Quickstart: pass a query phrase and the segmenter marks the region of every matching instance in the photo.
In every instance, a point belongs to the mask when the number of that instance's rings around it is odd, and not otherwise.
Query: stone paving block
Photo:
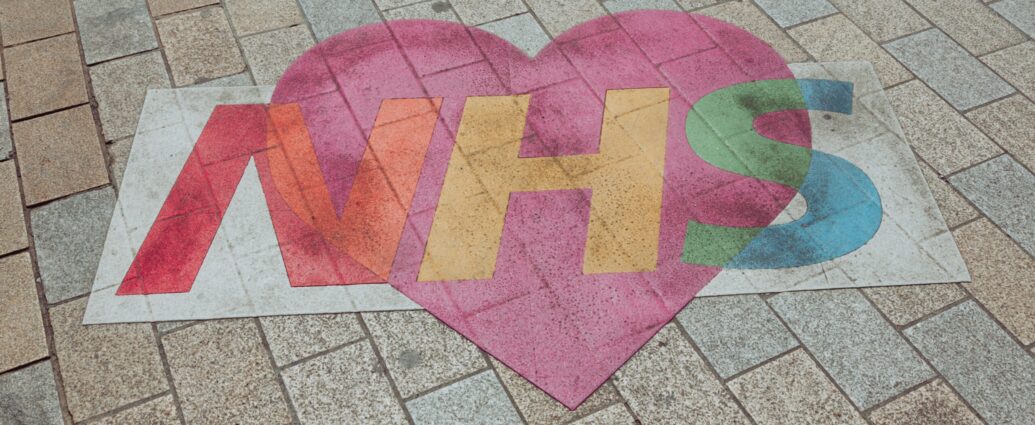
[[[987,6],[972,0],[905,0],[917,10],[924,15],[935,25],[973,54],[980,55],[1025,41],[1025,35],[1012,26]]]
[[[894,325],[906,325],[936,311],[965,297],[966,293],[956,284],[927,284],[923,285],[896,286],[867,288],[862,289],[868,297],[888,318]]]
[[[246,72],[228,76],[215,79],[200,83],[197,83],[190,86],[192,88],[217,87],[249,87],[254,85],[253,78]]]
[[[10,121],[7,110],[7,102],[6,83],[0,81],[0,161],[8,160],[12,155],[13,151],[13,144],[10,129]],[[0,61],[0,70],[4,64]],[[4,76],[0,73],[0,80]]]
[[[956,391],[990,424],[1002,424],[1013,423],[1024,424],[1035,423],[1035,359],[1014,342],[1007,334],[972,301],[967,301],[905,330],[905,334]]]
[[[946,424],[969,425],[980,425],[985,423],[973,414],[949,386],[942,379],[937,379],[910,392],[904,396],[876,409],[869,414],[870,421],[875,425],[935,425]]]
[[[721,377],[727,378],[798,346],[798,342],[759,296],[755,295],[696,298],[677,315],[677,319]]]
[[[0,256],[28,247],[28,238],[17,173],[14,161],[0,162]]]
[[[969,224],[957,230],[955,236],[972,273],[972,282],[964,284],[970,292],[1001,323],[1025,345],[1035,342],[1035,300],[1035,285],[1032,285],[1032,278],[1035,274],[1035,260],[1030,257],[990,222],[984,219]]]
[[[966,117],[989,136],[1019,162],[1025,165],[1030,169],[1035,169],[1035,138],[1035,104],[1020,95],[1016,95],[990,104],[966,113]]]
[[[110,186],[78,194],[31,210],[30,215],[36,258],[48,303],[55,303],[89,292],[102,250],[115,202],[115,195]]]
[[[780,28],[776,25],[757,7],[750,2],[743,2],[736,1],[722,3],[696,12],[701,14],[729,22],[747,30],[770,45],[789,63],[810,61],[808,54],[804,51]]]
[[[113,180],[112,182],[117,192],[121,185],[122,180],[132,145],[133,138],[125,138],[111,142],[106,145],[108,152],[108,158],[109,162],[108,166]]]
[[[259,318],[270,347],[275,363],[281,366],[338,346],[366,337],[356,314],[326,314],[324,315],[272,316]]]
[[[338,33],[357,27],[381,21],[380,15],[374,5],[368,0],[298,0],[316,38],[320,41]]]
[[[90,67],[90,76],[105,139],[109,141],[135,134],[137,122],[148,89],[161,88],[169,88],[171,84],[161,53],[156,51],[119,59]]]
[[[486,367],[485,361],[477,347],[424,311],[364,313],[362,316],[402,397],[408,398],[416,394]]]
[[[50,361],[44,361],[13,372],[0,375],[0,423],[11,424],[52,425],[63,425],[64,421],[52,368]]]
[[[219,0],[148,0],[151,12],[156,17],[182,11],[219,3]]]
[[[976,218],[980,216],[979,212],[964,198],[941,177],[930,166],[925,163],[919,163],[926,181],[939,207],[941,213],[947,225],[950,229]]]
[[[605,383],[599,388],[574,411],[570,410],[541,390],[534,386],[507,366],[494,359],[490,358],[493,367],[496,371],[500,380],[508,392],[527,423],[531,425],[545,425],[569,422],[610,404],[621,402],[621,397],[610,383]]]
[[[1003,155],[950,177],[949,182],[980,210],[1015,240],[1029,253],[1035,255],[1035,227],[1031,225],[1035,220],[1035,205],[1031,201],[1035,196],[1035,176],[1007,155]]]
[[[82,324],[87,298],[80,299],[49,308],[56,355],[60,362],[60,370],[69,411],[76,422],[80,421],[138,400],[152,396],[169,389],[159,352],[157,342],[150,325],[145,323],[90,326]]]
[[[923,30],[930,27],[926,20],[902,0],[870,0],[866,1],[848,0],[830,0],[835,6],[865,32],[878,42],[884,42]]]
[[[5,46],[10,46],[75,31],[72,13],[72,7],[69,0],[5,0],[0,11],[0,27],[3,31],[3,42]]]
[[[506,395],[505,391],[493,372],[489,370],[467,378],[405,403],[416,425],[444,425],[461,423],[468,424],[498,424],[521,423],[521,419]]]
[[[1035,68],[1035,40],[989,54],[981,58],[987,65],[1004,78],[1011,84],[1030,98],[1035,96],[1035,73],[1030,71]]]
[[[768,299],[769,303],[830,375],[859,409],[867,409],[897,394],[934,376],[923,360],[880,315],[859,291],[852,290],[783,293]]]
[[[189,85],[241,72],[245,69],[245,64],[222,9],[218,7],[212,7],[163,18],[156,21],[159,32],[174,81],[177,86]]]
[[[12,127],[26,204],[33,205],[91,188],[106,184],[108,179],[101,148],[90,107],[86,105],[16,123]]]
[[[995,11],[1023,31],[1030,37],[1035,38],[1035,1],[1031,0],[1005,0],[994,3],[990,7]]]
[[[839,14],[790,29],[786,32],[818,61],[832,61],[865,60],[871,62],[882,83],[887,87],[911,79],[910,73],[846,17]]]
[[[966,110],[1006,96],[1014,92],[1013,88],[936,27],[928,30],[885,44],[887,50],[957,109]]]
[[[226,0],[224,4],[238,36],[244,36],[260,32],[297,25],[304,22],[304,18],[295,0]]]
[[[756,3],[779,25],[785,28],[832,14],[839,12],[831,3],[826,0],[756,0]]]
[[[285,369],[282,373],[285,385],[301,422],[308,424],[339,424],[343,418],[351,418],[355,423],[408,424],[405,412],[393,394],[384,367],[379,363],[369,341],[364,340],[330,353]]]
[[[291,419],[286,401],[276,380],[272,364],[263,347],[259,332],[253,319],[207,321],[161,337],[186,423],[253,423],[276,424],[290,423]],[[352,363],[358,359],[348,359]]]
[[[942,176],[950,174],[1000,154],[1003,151],[962,116],[921,82],[914,80],[887,90],[887,96],[894,108],[909,143],[920,157]]]
[[[673,0],[605,0],[601,2],[608,11],[612,13],[618,13],[626,11],[647,9],[650,10],[680,10],[678,4]]]
[[[796,424],[862,424],[866,423],[850,403],[827,378],[819,367],[803,350],[798,349],[747,373],[729,382],[728,386],[759,425]]]
[[[622,403],[618,403],[596,412],[586,417],[571,423],[571,425],[638,425],[639,423]]]
[[[544,47],[550,43],[550,38],[532,15],[527,13],[518,15],[501,20],[484,24],[478,27],[501,37],[522,50],[530,56],[534,56]]]
[[[696,354],[689,343],[673,323],[663,328],[626,363],[614,376],[614,383],[636,416],[645,423],[659,423],[663,422],[713,424],[748,424],[749,420],[736,404],[719,379],[710,371],[702,358]]]
[[[542,23],[549,34],[556,37],[573,27],[583,22],[606,15],[607,11],[597,2],[592,0],[525,0],[527,4]]]
[[[685,9],[692,11],[704,7],[714,5],[720,1],[714,0],[676,0],[679,5]]]
[[[428,19],[460,22],[449,3],[442,1],[436,1],[432,2],[424,2],[385,11],[383,16],[387,20],[414,19]]]
[[[89,422],[89,425],[111,425],[134,424],[165,425],[175,425],[180,423],[172,395],[165,395],[155,399],[98,420]]]
[[[521,0],[451,0],[451,4],[463,23],[473,26],[527,12],[528,10]]]
[[[245,57],[250,67],[256,83],[260,85],[274,85],[292,62],[300,55],[314,45],[314,41],[308,29],[303,25],[291,27],[245,37],[240,40]]]
[[[79,56],[78,45],[75,34],[69,34],[4,49],[7,84],[9,95],[10,119],[15,120],[87,102],[87,89],[83,66]]]
[[[28,252],[0,258],[0,323],[0,361],[0,373],[16,367],[47,357],[49,354],[30,256]],[[3,398],[0,396],[0,406],[3,406]]]
[[[423,0],[373,0],[377,7],[378,7],[382,10],[386,10],[400,7],[410,5],[419,2]]]
[[[86,62],[92,64],[157,48],[158,46],[146,0],[74,0],[74,4],[80,37]]]

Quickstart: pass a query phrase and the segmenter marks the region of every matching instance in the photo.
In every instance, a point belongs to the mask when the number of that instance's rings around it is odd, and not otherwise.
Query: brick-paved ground
[[[950,423],[1035,424],[1035,89],[1035,0],[873,0],[734,1],[718,4],[713,0],[373,0],[0,0],[0,361],[0,423],[341,423],[353,416],[363,423],[451,423],[477,420],[507,423],[858,423],[891,424]],[[602,15],[637,8],[687,9],[731,21],[765,39],[790,62],[856,60],[873,62],[973,275],[973,283],[716,298],[695,301],[578,410],[570,412],[423,312],[349,314],[175,323],[81,326],[83,309],[146,88],[272,84],[292,59],[319,40],[346,29],[385,19],[414,18],[446,19],[484,27],[533,52],[571,26]],[[922,382],[891,394],[871,391],[872,380],[921,375]]]

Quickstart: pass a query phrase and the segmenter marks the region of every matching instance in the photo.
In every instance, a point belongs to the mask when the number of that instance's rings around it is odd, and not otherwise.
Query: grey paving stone
[[[243,73],[222,77],[194,84],[188,87],[198,88],[205,87],[245,87],[254,85],[253,78],[246,72]]]
[[[380,15],[370,0],[299,0],[303,11],[318,41],[347,30],[364,25],[381,22]]]
[[[544,47],[550,43],[550,38],[536,20],[529,14],[521,14],[509,18],[481,25],[479,28],[492,33],[506,40],[521,49],[530,56],[534,56]]]
[[[721,3],[695,12],[732,23],[737,26],[745,29],[771,46],[789,63],[810,61],[809,55],[796,44],[792,38],[764,14],[765,13],[751,2],[730,1]],[[682,0],[681,6],[687,7],[686,0]],[[712,3],[716,2],[708,0]]]
[[[407,402],[407,408],[417,425],[479,424],[517,424],[522,422],[502,387],[491,370],[478,374]]]
[[[162,425],[175,425],[180,423],[172,395],[166,395],[98,420],[89,422],[89,425],[112,425],[135,424]]]
[[[135,134],[137,121],[148,89],[168,88],[172,85],[161,54],[158,50],[138,55],[114,60],[93,66],[89,70],[105,139],[109,141]]]
[[[850,0],[830,0],[836,7],[864,31],[868,33],[878,42],[883,42],[920,31],[930,26],[924,18],[917,13],[902,0],[870,0],[866,1]]]
[[[973,167],[951,177],[948,181],[979,209],[1031,254],[1035,254],[1035,214],[1035,177],[1006,154]]]
[[[687,10],[694,10],[702,8],[708,6],[714,5],[720,1],[714,0],[676,0],[678,4],[682,7]]]
[[[222,8],[218,7],[210,7],[157,19],[156,23],[175,85],[180,86],[189,85],[239,73],[245,70],[246,65],[241,55],[232,31]]]
[[[260,85],[275,85],[285,71],[297,57],[314,45],[314,41],[306,26],[299,25],[293,27],[275,30],[242,38],[240,43],[246,59],[250,67],[256,83]]]
[[[364,313],[362,316],[402,397],[406,398],[488,366],[477,347],[424,311],[401,311],[391,312]]]
[[[838,14],[798,26],[786,31],[794,39],[818,61],[852,61],[865,60],[871,62],[882,83],[887,87],[911,79],[910,73],[860,29],[843,15]]]
[[[991,5],[991,8],[1031,37],[1035,38],[1035,0],[1002,0]]]
[[[980,216],[979,212],[964,198],[941,177],[930,166],[925,163],[920,163],[921,170],[939,208],[943,218],[950,229],[958,226]]]
[[[618,403],[596,412],[593,414],[571,423],[571,425],[637,425],[639,423],[626,408],[623,404]]]
[[[26,248],[28,244],[28,237],[21,194],[15,161],[0,162],[0,256]]]
[[[540,20],[550,34],[556,38],[567,30],[579,24],[607,14],[606,10],[597,2],[593,0],[525,0],[533,12]]]
[[[1022,42],[1027,38],[1020,32],[986,6],[976,1],[970,0],[906,0],[916,9],[927,17],[932,23],[950,36],[973,54],[980,55]]]
[[[27,252],[0,258],[0,343],[0,373],[19,366],[47,357],[49,353],[36,287],[31,260]]]
[[[750,423],[747,417],[736,404],[719,379],[707,367],[703,359],[694,352],[691,345],[674,324],[668,324],[635,354],[615,375],[613,379],[616,386],[638,418],[645,423],[744,424]]]
[[[260,321],[276,364],[281,366],[318,353],[325,350],[366,337],[356,314],[323,314],[321,315],[281,316],[261,317]]]
[[[197,8],[208,5],[219,3],[219,0],[148,0],[151,11],[155,17],[191,9]]]
[[[389,10],[384,11],[384,19],[389,20],[412,19],[428,19],[450,21],[459,23],[459,20],[449,3],[444,1],[434,1],[432,2],[424,2]]]
[[[373,0],[376,5],[382,10],[386,10],[401,7],[420,2],[421,0]]]
[[[981,425],[985,423],[972,413],[964,403],[943,380],[939,379],[926,384],[891,402],[874,410],[869,416],[870,421],[875,425],[936,425],[943,424],[966,425]]]
[[[117,192],[121,186],[122,179],[131,149],[133,140],[132,136],[111,142],[106,145],[108,152],[108,166],[111,172],[114,186]]]
[[[938,29],[934,28],[885,44],[885,48],[900,61],[957,109],[966,110],[1009,95],[1014,89],[978,60]]]
[[[866,423],[849,402],[826,377],[817,364],[801,349],[797,349],[773,361],[748,372],[731,381],[727,384],[758,425],[808,424],[813,425],[842,424],[861,425]]]
[[[43,361],[16,371],[0,375],[0,423],[6,424],[29,425],[60,425],[64,424],[52,367],[50,361]]]
[[[496,371],[499,378],[528,424],[533,425],[547,425],[570,422],[607,405],[620,402],[621,398],[615,388],[609,383],[605,383],[599,388],[574,411],[570,410],[522,377],[505,365],[494,359],[490,358],[493,367]]]
[[[883,287],[863,288],[865,293],[889,319],[894,325],[906,325],[965,297],[966,293],[956,284],[929,284],[925,285],[891,286]]]
[[[338,424],[348,417],[355,423],[408,424],[404,409],[394,397],[383,366],[378,363],[376,356],[368,341],[364,340],[330,353],[285,369],[282,373],[285,385],[301,422],[307,424]]]
[[[759,296],[755,295],[696,298],[677,315],[677,319],[721,377],[727,378],[797,346],[798,342]]]
[[[115,203],[115,197],[111,186],[74,195],[30,210],[30,218],[38,266],[48,302],[53,303],[87,293],[91,288]]]
[[[253,319],[207,321],[163,336],[162,340],[170,370],[186,423],[248,423],[281,424],[291,422],[287,403],[275,378],[275,372],[261,342],[260,334]]]
[[[775,20],[777,24],[784,28],[839,12],[836,8],[826,0],[756,0],[756,2],[767,14]]]
[[[158,44],[148,9],[147,0],[74,0],[74,4],[81,42],[87,65],[157,48]]]
[[[303,23],[304,18],[295,0],[224,0],[225,7],[238,36],[244,36],[274,29],[287,27]]]
[[[454,9],[464,23],[468,25],[478,25],[487,22],[493,21],[523,13],[529,11],[521,0],[452,0],[451,3]]]
[[[609,12],[614,13],[618,13],[626,11],[646,9],[649,10],[679,10],[678,4],[673,0],[603,0],[602,3]]]
[[[2,161],[10,158],[12,153],[12,141],[10,127],[10,120],[7,112],[6,91],[6,84],[0,80],[0,161]],[[0,62],[0,66],[3,66],[2,62]]]
[[[1035,40],[1017,45],[984,56],[980,59],[998,73],[1017,89],[1022,92],[1030,98],[1035,98],[1035,74],[1030,70],[1035,69]]]
[[[905,334],[939,372],[980,415],[990,423],[1003,424],[1035,424],[1035,359],[1014,342],[1007,334],[972,301],[968,301],[905,330]]]
[[[865,298],[857,290],[782,293],[767,300],[824,368],[860,409],[866,409],[934,376],[921,358]]]
[[[1035,169],[1035,138],[1035,104],[1020,95],[1015,95],[971,111],[966,114],[967,118],[980,128],[1008,152],[1019,162],[1025,165],[1030,169]]]

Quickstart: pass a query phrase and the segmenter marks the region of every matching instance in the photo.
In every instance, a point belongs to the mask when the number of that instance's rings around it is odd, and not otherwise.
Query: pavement
[[[1035,424],[1035,75],[1035,0],[911,0],[698,1],[690,0],[464,0],[419,2],[399,0],[0,0],[0,325],[0,424],[103,423],[587,423]],[[972,277],[969,283],[893,286],[696,298],[579,407],[570,411],[425,311],[416,310],[124,324],[83,325],[83,317],[148,89],[274,85],[294,59],[318,42],[350,28],[393,19],[434,19],[458,22],[491,31],[531,54],[579,23],[631,9],[685,10],[728,21],[767,41],[788,63],[869,61]]]

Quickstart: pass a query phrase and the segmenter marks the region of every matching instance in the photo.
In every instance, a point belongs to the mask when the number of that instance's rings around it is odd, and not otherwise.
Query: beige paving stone
[[[10,132],[10,121],[7,110],[7,98],[6,83],[0,80],[0,161],[4,161],[13,157],[13,145]],[[2,69],[3,64],[0,62],[0,69]],[[0,75],[1,80],[3,75]]]
[[[3,32],[3,44],[8,46],[71,32],[75,30],[70,0],[1,0],[0,5],[0,28]]]
[[[866,424],[859,414],[823,373],[817,364],[803,350],[798,349],[730,381],[728,386],[759,425],[778,424]]]
[[[966,117],[1008,152],[1019,162],[1025,165],[1030,169],[1035,169],[1035,104],[1019,95],[1015,95],[966,113]]]
[[[288,368],[282,372],[285,385],[301,422],[307,424],[341,424],[344,418],[351,418],[356,424],[408,424],[405,412],[397,399],[393,396],[389,382],[383,366],[379,364],[369,341],[364,340],[338,350]]]
[[[636,425],[640,424],[622,403],[617,403],[583,418],[571,423],[571,425]]]
[[[554,37],[561,35],[567,30],[583,22],[607,15],[607,11],[597,2],[592,0],[525,0],[527,4],[538,18],[548,32]]]
[[[780,28],[765,15],[763,11],[750,2],[725,2],[696,12],[732,23],[749,31],[770,45],[789,63],[809,61],[809,55],[803,50]]]
[[[870,420],[874,425],[938,425],[943,424],[966,425],[980,425],[984,423],[970,411],[964,403],[943,380],[938,379],[930,383],[926,384],[887,404],[876,409],[868,415]]]
[[[985,218],[965,226],[953,232],[972,276],[972,282],[963,285],[998,320],[1025,345],[1035,342],[1035,300],[1035,285],[1032,285],[1032,278],[1035,274],[1035,259],[1027,255],[1018,245]]]
[[[164,15],[191,9],[219,3],[219,0],[148,0],[148,2],[152,15],[156,17],[162,15]]]
[[[924,15],[934,24],[973,54],[980,55],[1022,42],[1027,38],[1024,34],[1015,28],[990,8],[973,0],[907,0],[914,8]]]
[[[0,256],[28,247],[28,240],[24,212],[20,192],[15,161],[0,162]]]
[[[887,95],[896,112],[909,143],[917,153],[942,176],[949,174],[1000,154],[1002,150],[919,80],[914,80],[887,90]]]
[[[613,377],[615,385],[637,417],[645,423],[659,423],[664,422],[706,424],[747,424],[749,421],[719,380],[707,367],[675,325],[669,324],[663,328],[626,363]]]
[[[526,12],[527,9],[522,1],[518,0],[452,0],[451,3],[456,12],[464,23],[468,25],[477,25]]]
[[[980,216],[979,212],[960,194],[952,187],[929,166],[925,163],[920,163],[921,170],[945,221],[949,228],[953,228]]]
[[[3,59],[2,55],[3,56],[2,52],[3,52],[2,46],[0,46],[0,80],[4,80]]]
[[[1030,98],[1035,98],[1035,72],[1031,72],[1035,67],[1035,40],[983,56],[981,60],[998,73],[1011,84]]]
[[[15,123],[12,128],[26,204],[32,205],[71,194],[108,183],[108,177],[92,113],[88,104],[79,107]]]
[[[716,0],[676,0],[677,3],[683,8],[687,10],[693,10],[701,8],[706,6],[710,6],[719,2]]]
[[[7,71],[7,86],[9,98],[10,118],[15,120],[87,102],[87,92],[86,81],[76,36],[73,33],[4,49]]]
[[[103,418],[86,423],[89,425],[111,425],[134,424],[163,425],[175,425],[180,423],[176,411],[174,401],[172,395],[165,395],[155,399]]]
[[[81,323],[87,302],[85,297],[50,308],[50,321],[53,328],[54,342],[69,411],[75,421],[80,421],[135,401],[155,395],[169,389],[158,350],[157,341],[148,323],[85,326]]]
[[[568,409],[547,394],[530,383],[511,369],[493,358],[490,358],[493,367],[516,405],[529,425],[566,423],[584,416],[610,404],[621,402],[621,398],[613,386],[606,382],[574,411]]]
[[[300,25],[241,38],[240,43],[257,85],[274,85],[292,62],[299,56],[315,44],[313,37],[305,26]]]
[[[356,314],[322,314],[320,315],[280,316],[262,317],[260,321],[276,364],[281,366],[338,346],[366,337]]]
[[[448,2],[435,1],[433,2],[423,2],[389,10],[384,11],[383,15],[386,20],[415,19],[428,19],[450,21],[460,23],[459,19]]]
[[[877,42],[882,42],[897,38],[923,30],[930,26],[925,20],[902,0],[870,0],[866,1],[850,0],[828,0],[833,4],[858,26],[873,37]]]
[[[108,151],[108,166],[110,170],[116,190],[121,187],[122,178],[124,174],[129,155],[131,150],[133,140],[132,136],[124,139],[117,140],[107,144],[106,148]]]
[[[296,25],[302,23],[304,19],[302,13],[299,9],[296,0],[225,0],[224,3],[238,36],[244,36],[264,31]]]
[[[158,50],[114,60],[90,67],[91,80],[104,135],[106,140],[113,140],[135,134],[137,121],[148,89],[169,88],[171,83],[161,54]]]
[[[48,349],[35,281],[30,257],[28,252],[0,258],[0,342],[0,373],[48,356]]]
[[[164,47],[175,85],[180,86],[189,85],[241,72],[245,69],[245,65],[227,20],[222,9],[218,7],[210,7],[159,19],[156,21],[159,34]]]
[[[364,313],[362,316],[402,397],[408,398],[436,386],[474,372],[487,366],[477,347],[424,311],[401,311],[393,312]]]
[[[787,32],[806,50],[817,60],[823,62],[867,60],[871,62],[882,83],[887,87],[911,79],[912,74],[882,48],[872,40],[860,29],[843,15],[838,14],[802,25],[791,29]]]
[[[862,289],[866,294],[888,318],[893,323],[897,325],[905,325],[921,318],[965,297],[966,293],[956,284],[929,284],[927,285],[914,285],[866,288]]]
[[[277,382],[270,360],[262,346],[260,335],[254,320],[247,319],[207,321],[161,337],[185,420],[189,423],[210,423],[214,424],[243,423],[282,424],[291,422],[286,400]]]

